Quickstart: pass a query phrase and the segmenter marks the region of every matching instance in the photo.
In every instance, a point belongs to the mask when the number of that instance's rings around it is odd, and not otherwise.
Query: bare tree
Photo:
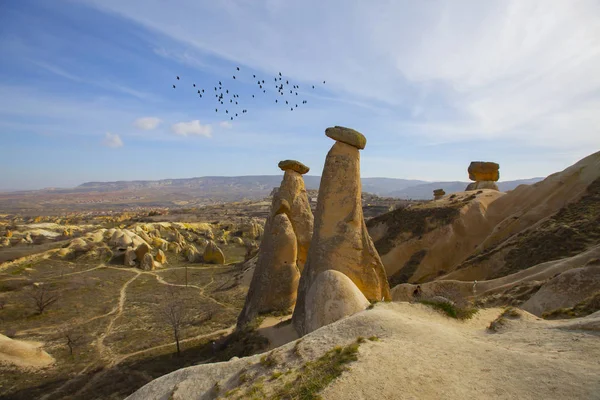
[[[56,302],[59,298],[58,294],[51,292],[47,286],[43,284],[34,285],[32,290],[30,294],[29,294],[32,299],[38,314],[42,314],[45,309]]]
[[[74,348],[80,345],[83,337],[83,335],[78,332],[71,326],[66,326],[62,329],[61,333],[65,340],[65,344],[69,349],[70,356],[73,357],[73,352]]]
[[[172,287],[168,287],[164,304],[160,310],[160,316],[163,322],[167,323],[172,329],[176,344],[177,352],[178,357],[181,353],[180,344],[181,334],[181,330],[188,317],[188,311],[183,300],[179,295],[176,289]]]

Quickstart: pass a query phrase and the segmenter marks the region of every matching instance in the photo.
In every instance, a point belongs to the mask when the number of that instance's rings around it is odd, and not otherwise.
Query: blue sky
[[[326,126],[345,125],[363,132],[369,141],[361,156],[363,177],[390,177],[432,180],[467,180],[466,168],[471,160],[499,161],[502,180],[544,176],[562,169],[600,148],[600,3],[596,1],[509,0],[471,1],[383,1],[344,0],[291,2],[283,0],[56,0],[3,0],[0,13],[0,190],[74,186],[87,181],[177,178],[212,175],[278,174],[277,161],[290,158],[305,162],[318,175],[332,141],[323,135]],[[215,114],[214,84],[220,80],[238,94],[248,113],[231,122],[221,111]],[[278,96],[271,82],[280,70],[291,84],[300,85],[298,98],[309,102],[292,111],[273,100]],[[252,75],[265,80],[269,94],[258,91]],[[199,99],[191,83],[212,93]]]

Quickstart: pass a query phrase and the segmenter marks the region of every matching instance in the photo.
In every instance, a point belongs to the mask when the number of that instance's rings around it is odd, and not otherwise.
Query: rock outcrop
[[[136,265],[136,260],[139,258],[137,258],[135,250],[131,247],[125,251],[124,258],[124,265],[128,267],[132,267]]]
[[[309,168],[298,161],[292,160],[283,160],[278,165],[284,172],[284,176],[280,187],[273,199],[272,210],[271,214],[286,213],[292,225],[294,233],[296,237],[298,252],[296,263],[301,272],[303,270],[312,238],[314,219],[308,198],[307,193],[302,175],[308,172]]]
[[[147,271],[154,270],[154,260],[151,253],[146,253],[140,263],[140,268]]]
[[[434,200],[438,200],[442,198],[443,198],[446,193],[443,189],[437,189],[433,191],[434,199]]]
[[[581,301],[595,293],[600,291],[600,261],[599,263],[569,270],[552,279],[541,287],[542,288],[520,307],[540,317],[543,313],[558,309],[572,307]]]
[[[338,320],[366,309],[370,303],[354,283],[347,276],[340,272],[335,270],[326,270],[318,275],[310,288],[306,298],[305,333],[309,333],[321,327],[332,323]]]
[[[221,249],[211,240],[207,245],[204,251],[203,256],[204,262],[214,264],[225,264],[225,258],[223,253]]]
[[[196,248],[196,247],[190,244],[190,245],[186,246],[183,251],[185,258],[189,261],[187,262],[194,263],[201,262],[202,257]]]
[[[165,253],[164,254],[163,250],[159,249],[156,256],[156,261],[160,263],[160,264],[164,264],[168,262],[167,261]]]
[[[296,237],[291,223],[286,214],[282,213],[272,216],[265,226],[265,234],[258,253],[258,258],[244,307],[238,318],[238,328],[242,327],[253,320],[257,315],[274,311],[285,312],[290,312],[295,305],[300,272],[296,264],[297,254],[297,246]]]
[[[475,182],[468,185],[466,191],[485,189],[489,189],[499,191],[498,187],[495,182],[499,180],[499,164],[492,162],[487,162],[475,161],[470,163],[468,168],[469,178]]]
[[[336,270],[344,274],[353,282],[369,301],[390,300],[390,295],[386,272],[367,230],[362,212],[359,149],[364,148],[366,144],[366,138],[357,131],[337,126],[326,130],[326,135],[336,140],[326,158],[318,196],[314,230],[306,264],[299,283],[297,303],[293,315],[294,326],[300,335],[304,335],[308,330],[306,315],[307,296],[318,275],[327,270]]]
[[[277,165],[285,172],[280,188],[274,193],[269,217],[265,225],[263,239],[258,250],[258,258],[244,307],[238,319],[238,327],[242,327],[254,319],[258,314],[276,311],[285,313],[291,311],[295,305],[299,280],[308,252],[312,235],[314,218],[311,211],[302,175],[309,171],[308,167],[298,161],[292,160],[284,160]]]
[[[473,181],[499,181],[499,164],[492,162],[487,162],[475,161],[470,163],[469,168],[468,166],[469,179]]]
[[[150,252],[151,249],[149,245],[145,243],[142,243],[135,249],[136,259],[142,261],[146,253]]]
[[[476,190],[487,189],[499,191],[499,189],[496,183],[492,181],[477,181],[479,182],[475,182],[468,184],[465,190],[466,191],[472,191]]]

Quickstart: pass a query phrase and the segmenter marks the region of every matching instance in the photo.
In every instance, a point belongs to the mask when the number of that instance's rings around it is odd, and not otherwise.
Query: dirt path
[[[138,278],[142,273],[136,270],[135,271],[136,275],[129,280],[121,287],[120,292],[119,302],[113,311],[115,311],[115,315],[110,321],[106,328],[104,333],[98,338],[96,343],[96,347],[101,359],[104,358],[108,358],[110,361],[108,366],[112,366],[116,359],[112,350],[108,347],[104,345],[104,340],[111,332],[114,325],[116,321],[122,314],[126,299],[126,290],[129,285]]]
[[[230,326],[230,327],[218,330],[205,334],[200,335],[193,337],[180,340],[180,344],[201,339],[208,338],[213,336],[225,334],[226,335],[232,333],[235,328],[235,325]],[[119,357],[116,363],[118,364],[128,358],[158,349],[170,346],[175,346],[176,342],[164,344],[141,350],[123,355]]]
[[[231,309],[235,309],[235,307],[229,304],[223,303],[204,293],[205,288],[209,286],[210,284],[214,283],[214,279],[211,275],[211,281],[206,285],[202,287],[196,285],[188,284],[187,287],[193,287],[194,288],[200,291],[200,295],[208,300],[220,305],[225,308]],[[178,284],[170,283],[166,281],[159,275],[156,273],[148,271],[140,273],[145,274],[151,275],[155,277],[159,283],[170,286],[181,287],[185,287],[187,286],[183,284]]]
[[[76,397],[83,393],[95,383],[102,379],[110,369],[128,358],[170,346],[175,346],[175,342],[160,345],[121,355],[115,354],[110,347],[104,344],[104,340],[111,334],[116,322],[121,316],[127,301],[127,287],[142,275],[153,275],[159,283],[170,286],[185,287],[185,285],[169,283],[162,278],[157,272],[143,271],[133,268],[120,268],[101,264],[93,268],[64,275],[66,276],[86,273],[101,268],[106,268],[129,272],[135,275],[121,286],[119,293],[119,302],[112,310],[105,314],[90,318],[77,324],[81,325],[98,319],[112,316],[106,327],[94,344],[99,357],[84,367],[76,376],[82,376],[94,366],[98,366],[98,362],[102,363],[104,367],[101,371],[93,375],[74,395]],[[235,324],[229,327],[193,337],[181,340],[180,343],[184,343],[209,338],[213,336],[230,334],[235,328]],[[213,274],[211,280],[205,286],[187,285],[199,291],[201,296],[220,305],[225,308],[234,308],[233,306],[220,302],[204,293],[205,289],[215,282]],[[57,326],[31,329],[19,332],[19,334],[36,333],[40,335],[54,333]],[[60,393],[74,381],[70,379],[55,390],[40,399],[45,400]],[[209,269],[215,267],[196,267],[196,269]]]

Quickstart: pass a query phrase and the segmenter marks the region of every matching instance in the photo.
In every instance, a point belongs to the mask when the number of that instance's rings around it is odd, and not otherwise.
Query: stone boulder
[[[1,243],[3,247],[7,247],[10,246],[11,242],[9,238],[7,237],[5,237],[1,242]]]
[[[89,245],[84,239],[80,238],[77,238],[72,240],[69,244],[68,248],[78,252],[83,252],[88,250],[89,249]]]
[[[318,275],[312,284],[307,294],[305,306],[305,334],[309,333],[321,327],[332,323],[343,318],[364,310],[368,307],[370,303],[353,281],[344,274],[335,270],[325,270]]]
[[[299,283],[297,302],[293,316],[294,325],[300,336],[309,331],[306,322],[306,303],[309,291],[318,275],[324,271],[334,269],[347,276],[358,288],[369,301],[390,300],[390,293],[385,269],[369,235],[366,228],[362,210],[359,148],[364,148],[366,141],[363,135],[356,131],[339,127],[326,129],[326,135],[337,140],[327,155],[319,189],[313,235],[305,267]]]
[[[225,264],[225,259],[224,255],[222,251],[213,241],[209,241],[204,251],[203,256],[204,262],[214,264]]]
[[[146,253],[150,252],[151,249],[149,245],[145,243],[141,243],[135,250],[137,260],[143,260],[144,257]]]
[[[164,251],[168,251],[169,243],[169,242],[161,238],[156,237],[152,239],[152,246],[153,246],[158,249],[162,249]]]
[[[475,161],[470,163],[469,168],[468,166],[469,179],[476,182],[483,181],[494,181],[494,182],[499,180],[499,164],[492,162]]]
[[[202,257],[194,245],[188,245],[183,250],[185,258],[191,263],[197,263],[202,261]]]
[[[443,189],[437,189],[433,191],[434,199],[434,200],[438,200],[444,197],[446,193]]]
[[[182,246],[176,243],[169,243],[168,247],[168,251],[175,253],[175,255],[178,255],[182,250]]]
[[[309,172],[310,168],[302,163],[298,161],[294,160],[283,160],[278,163],[278,167],[282,170],[284,171],[288,170],[292,170],[302,175],[303,175]]]
[[[300,272],[296,264],[297,256],[297,246],[296,237],[291,223],[286,214],[277,214],[270,218],[265,225],[266,231],[258,253],[258,258],[244,307],[238,318],[238,328],[242,327],[253,320],[257,315],[276,311],[283,312],[290,312],[295,305]]]
[[[140,263],[140,267],[142,270],[149,271],[154,270],[155,268],[154,260],[151,253],[146,253]]]
[[[132,267],[136,265],[136,260],[138,260],[137,256],[136,255],[136,251],[131,247],[125,251],[124,258],[124,265],[128,267]]]
[[[156,261],[160,263],[160,264],[164,264],[168,262],[167,261],[165,253],[164,254],[163,250],[159,249],[156,256]]]

